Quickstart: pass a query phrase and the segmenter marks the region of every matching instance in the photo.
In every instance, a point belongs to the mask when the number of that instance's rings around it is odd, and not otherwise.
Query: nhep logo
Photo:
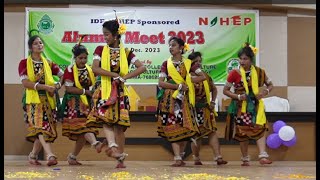
[[[227,70],[226,70],[228,74],[231,70],[236,69],[240,69],[240,66],[239,59],[236,58],[232,58],[232,60],[231,58],[227,64]]]
[[[241,17],[239,14],[238,16],[226,17],[215,17],[211,18],[207,17],[199,17],[198,24],[201,25],[209,25],[209,21],[210,23],[210,27],[212,27],[218,24],[219,25],[224,26],[228,26],[232,25],[237,26],[245,25],[243,26],[250,24],[252,21],[253,20],[249,17]]]
[[[54,24],[50,17],[46,14],[40,19],[40,20],[37,25],[37,26],[39,30],[39,32],[43,33],[44,34],[51,34],[49,33],[53,32]]]

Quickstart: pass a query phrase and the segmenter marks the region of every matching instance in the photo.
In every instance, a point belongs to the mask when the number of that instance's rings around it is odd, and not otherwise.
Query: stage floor
[[[4,161],[4,175],[5,179],[47,179],[70,180],[78,179],[93,180],[104,179],[113,180],[117,179],[122,180],[159,180],[163,179],[170,180],[198,180],[227,179],[232,180],[241,179],[259,179],[264,180],[279,179],[316,179],[316,161],[277,161],[270,165],[266,166],[259,165],[258,162],[252,161],[250,167],[240,167],[241,161],[230,161],[227,165],[219,166],[208,161],[203,161],[204,165],[200,166],[193,165],[193,161],[186,161],[187,165],[184,167],[170,167],[171,161],[126,161],[127,168],[123,169],[115,169],[115,161],[79,161],[84,164],[81,166],[69,166],[66,161],[59,161],[58,165],[51,167],[47,167],[46,165],[38,166],[29,165],[27,161]],[[46,163],[45,161],[41,161],[42,165]]]

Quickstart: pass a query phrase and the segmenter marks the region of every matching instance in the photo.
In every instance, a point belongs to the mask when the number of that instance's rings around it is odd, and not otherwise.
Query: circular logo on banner
[[[235,69],[239,69],[240,67],[239,59],[235,58],[233,58],[229,60],[227,66],[227,72],[228,74],[231,70]]]
[[[50,17],[49,16],[45,14],[40,20],[37,25],[38,29],[40,30],[38,31],[44,34],[51,34],[49,33],[53,32],[54,24]]]

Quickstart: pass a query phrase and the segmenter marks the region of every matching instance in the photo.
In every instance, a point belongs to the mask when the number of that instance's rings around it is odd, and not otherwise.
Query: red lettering
[[[186,41],[186,35],[183,31],[179,31],[177,34],[177,36],[181,38],[185,43]]]
[[[162,31],[161,34],[160,32],[158,36],[159,40],[160,45],[161,44],[165,44],[165,37]]]
[[[91,42],[89,40],[89,36],[85,36],[82,41],[84,43]]]
[[[72,42],[76,43],[78,40],[79,36],[78,31],[73,31],[73,41]]]
[[[233,25],[241,25],[241,17],[239,16],[234,16],[232,17],[233,21]]]
[[[139,41],[140,32],[138,31],[132,31],[134,32],[127,31],[125,35],[125,43],[130,44],[135,43],[133,44],[137,44],[141,43]]]
[[[251,23],[252,19],[251,21],[251,18],[244,18],[244,25],[246,25],[250,23]]]
[[[199,17],[199,25],[208,25],[208,18],[206,17],[207,18],[203,18]]]
[[[220,21],[220,25],[224,25],[222,24],[226,23],[226,25],[229,25],[229,18],[227,18],[224,20],[221,16]]]
[[[146,35],[141,35],[140,38],[141,43],[143,44],[147,44],[149,41],[149,37]]]
[[[195,35],[199,38],[196,40],[197,44],[204,44],[205,40],[204,35],[202,31],[197,31],[196,30]]]
[[[157,44],[158,43],[158,39],[157,35],[150,35],[150,43],[153,44]]]
[[[187,31],[186,35],[188,38],[186,42],[189,44],[195,44],[194,36],[195,36],[194,32],[192,31]]]
[[[72,36],[72,31],[66,31],[65,30],[64,35],[61,41],[62,43],[66,43],[71,42],[71,37],[72,39],[71,34]]]
[[[63,43],[74,43],[78,42],[80,36],[84,35],[79,33],[78,31],[65,31],[63,37],[61,41]],[[103,34],[89,34],[83,38],[82,43],[100,43],[105,42]]]
[[[103,42],[104,40],[103,35],[93,34],[94,35],[89,35],[89,42],[94,43]]]
[[[149,36],[149,35],[142,34],[141,35],[139,31],[134,31],[132,32],[128,31],[126,32],[125,43],[132,44],[132,43],[137,44],[146,44],[150,43],[152,44],[156,44],[160,43],[161,44],[165,44],[165,37],[163,33],[164,32],[161,32],[157,35],[153,34]]]

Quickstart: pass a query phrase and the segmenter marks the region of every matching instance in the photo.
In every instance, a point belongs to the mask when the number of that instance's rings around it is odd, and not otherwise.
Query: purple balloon
[[[287,124],[281,120],[279,120],[277,121],[273,124],[273,129],[274,133],[278,133],[281,127],[285,126]]]
[[[282,144],[288,147],[290,147],[296,144],[296,136],[294,136],[294,138],[289,141],[283,141],[283,143]]]
[[[274,134],[271,134],[267,137],[267,141],[266,142],[269,148],[276,149],[280,147],[283,141],[282,141],[277,133],[272,133]]]

